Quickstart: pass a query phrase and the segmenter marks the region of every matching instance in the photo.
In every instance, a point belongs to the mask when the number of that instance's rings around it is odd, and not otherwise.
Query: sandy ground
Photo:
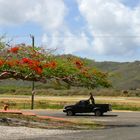
[[[14,127],[4,126],[0,126],[0,140],[18,140],[29,139],[33,139],[39,137],[55,136],[56,135],[72,133],[78,132],[80,131],[66,130],[58,130],[42,129],[35,128],[21,127]]]

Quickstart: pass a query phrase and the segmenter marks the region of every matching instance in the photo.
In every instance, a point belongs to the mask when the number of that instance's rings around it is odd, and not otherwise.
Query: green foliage
[[[27,46],[24,44],[20,44],[13,47],[9,48],[5,46],[5,47],[1,49],[0,56],[0,79],[7,79],[9,78],[20,79],[28,81],[36,81],[45,82],[48,80],[53,80],[55,79],[57,83],[62,82],[64,82],[72,86],[78,86],[90,88],[103,87],[110,87],[111,85],[108,81],[108,74],[104,73],[99,70],[93,70],[96,68],[88,67],[86,61],[82,61],[80,58],[68,57],[62,57],[64,56],[59,57],[52,54],[51,52],[43,50],[43,49],[38,47],[32,48],[31,46]]]

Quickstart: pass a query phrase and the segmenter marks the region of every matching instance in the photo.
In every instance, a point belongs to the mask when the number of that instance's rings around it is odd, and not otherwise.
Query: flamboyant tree
[[[17,45],[9,47],[5,45],[5,44],[1,42],[0,45],[0,80],[3,79],[13,78],[18,80],[19,79],[30,81],[35,81],[46,82],[46,80],[54,79],[57,81],[63,81],[73,86],[80,86],[89,88],[93,88],[101,86],[103,87],[107,87],[111,86],[107,79],[108,78],[108,74],[100,71],[94,68],[89,67],[81,60],[77,58],[71,57],[66,57],[53,55],[50,51],[46,51],[43,49],[39,47],[32,48],[32,46],[28,46],[24,44]]]

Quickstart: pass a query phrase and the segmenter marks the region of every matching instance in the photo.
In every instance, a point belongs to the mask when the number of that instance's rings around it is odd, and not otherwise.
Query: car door
[[[77,112],[75,113],[84,113],[85,111],[85,103],[83,101],[79,101],[81,102],[77,103],[74,110]]]
[[[85,101],[85,103],[84,112],[87,113],[92,112],[92,107],[93,109],[92,105],[92,103],[91,105],[89,101]]]

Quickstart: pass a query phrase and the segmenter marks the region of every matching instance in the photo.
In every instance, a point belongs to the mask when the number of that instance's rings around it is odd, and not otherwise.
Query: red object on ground
[[[17,110],[0,110],[0,113],[5,113],[18,114],[22,114],[22,112]]]
[[[17,110],[0,110],[0,113],[5,113],[16,114],[20,114],[30,116],[35,116],[41,119],[52,119],[60,121],[69,121],[66,119],[57,117],[49,116],[40,116],[35,114],[31,112],[24,112]]]
[[[10,105],[6,104],[4,106],[4,110],[7,111],[9,106]]]

